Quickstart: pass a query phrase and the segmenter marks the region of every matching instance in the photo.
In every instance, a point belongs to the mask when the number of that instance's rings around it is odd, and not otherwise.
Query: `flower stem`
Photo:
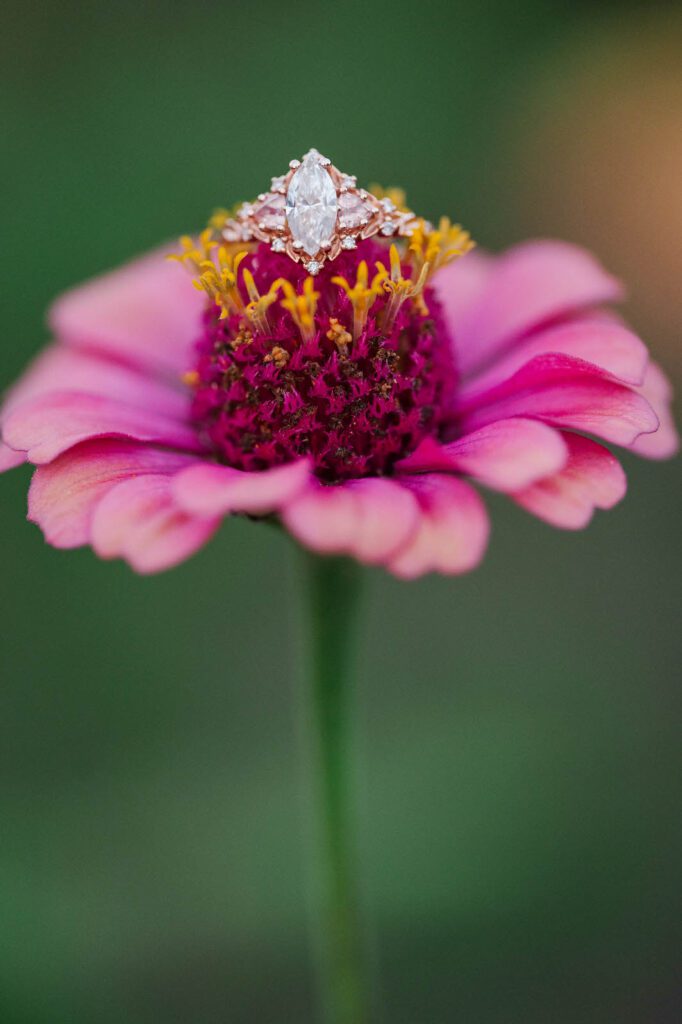
[[[354,651],[355,628],[362,569],[351,560],[320,557],[306,554],[310,632],[306,718],[308,724],[317,867],[317,883],[314,902],[318,940],[318,963],[325,1024],[367,1024],[368,1017],[354,863],[352,780],[351,735],[352,711],[349,688],[349,671]]]

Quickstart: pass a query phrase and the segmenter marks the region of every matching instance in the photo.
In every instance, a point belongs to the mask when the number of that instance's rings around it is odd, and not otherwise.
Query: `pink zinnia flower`
[[[627,485],[622,467],[602,442],[622,446],[649,458],[666,458],[677,449],[668,382],[637,336],[604,307],[622,298],[622,288],[589,254],[569,244],[547,241],[525,243],[498,257],[468,252],[468,236],[444,221],[437,232],[424,225],[399,249],[369,238],[325,264],[316,277],[265,243],[222,244],[219,217],[197,242],[186,241],[182,261],[196,270],[198,289],[163,248],[66,294],[52,308],[48,321],[56,339],[9,392],[2,407],[0,469],[29,461],[36,466],[29,492],[29,519],[40,526],[48,542],[63,549],[89,544],[102,558],[122,557],[138,572],[155,572],[181,562],[208,541],[226,514],[276,518],[304,545],[322,554],[343,553],[408,578],[430,571],[455,574],[475,568],[486,548],[490,522],[478,488],[502,491],[523,508],[559,528],[586,527],[595,508],[609,509],[623,497]]]

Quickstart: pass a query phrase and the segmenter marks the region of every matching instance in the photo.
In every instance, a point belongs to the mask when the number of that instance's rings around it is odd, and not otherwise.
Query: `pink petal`
[[[465,323],[471,309],[477,305],[498,262],[498,258],[476,249],[463,257],[445,266],[436,273],[432,283],[441,303],[446,321],[452,331],[457,349],[460,324]]]
[[[438,282],[439,293],[452,317],[449,322],[454,336],[460,370],[465,374],[487,363],[509,343],[541,325],[584,309],[620,299],[622,295],[621,285],[604,270],[590,254],[574,245],[552,241],[535,241],[516,246],[498,258],[482,284],[482,271],[478,281],[472,286],[473,272],[465,270],[469,256],[457,262],[451,271]],[[471,296],[471,301],[459,303],[454,295],[458,288],[458,274],[470,276],[463,283],[463,290]]]
[[[68,292],[55,302],[49,316],[50,325],[59,338],[72,345],[99,350],[139,365],[161,369],[177,376],[190,367],[192,360],[192,345],[200,330],[201,315],[206,301],[193,287],[189,274],[179,265],[164,258],[175,247],[169,246],[157,250]]]
[[[498,359],[490,368],[465,384],[462,388],[463,395],[473,395],[489,388],[510,377],[534,357],[549,354],[563,354],[593,365],[599,370],[624,383],[638,386],[643,381],[648,362],[648,350],[642,341],[623,325],[613,320],[596,317],[583,317],[532,334]]]
[[[639,391],[650,404],[658,416],[660,423],[658,430],[652,433],[644,434],[637,438],[631,446],[632,450],[640,456],[656,460],[669,458],[676,454],[679,449],[679,436],[671,413],[672,389],[667,377],[658,364],[652,363],[648,368],[644,382]]]
[[[567,356],[537,356],[506,381],[479,395],[464,397],[457,414],[465,431],[470,431],[500,419],[517,416],[542,420],[554,426],[571,428],[591,433],[613,443],[629,446],[639,435],[658,429],[658,419],[651,406],[643,397],[631,389],[595,372],[594,367]]]
[[[428,475],[402,478],[418,499],[421,512],[418,528],[412,537],[388,564],[390,571],[403,578],[414,578],[431,571],[454,575],[469,571],[478,565],[486,548],[489,532],[489,522],[485,506],[477,493],[464,481],[445,475]]]
[[[170,476],[164,474],[150,474],[121,482],[108,491],[96,507],[91,523],[91,539],[94,550],[102,558],[122,557],[139,573],[154,573],[174,566],[192,555],[209,540],[220,524],[220,518],[194,518],[179,510],[173,500]]]
[[[626,488],[626,478],[623,470],[616,458],[602,446],[587,438],[573,434],[565,434],[565,439],[570,452],[568,462],[562,471],[513,495],[514,500],[528,511],[555,526],[566,529],[580,529],[586,526],[591,519],[595,508],[610,509],[625,496]]]
[[[173,482],[173,493],[178,506],[186,512],[200,516],[210,516],[231,513],[244,513],[254,515],[264,515],[277,511],[301,492],[308,482],[310,471],[308,459],[258,472],[245,472],[232,468],[209,463],[194,464],[177,475]]]
[[[567,450],[560,434],[552,428],[538,421],[516,418],[496,421],[462,437],[451,443],[440,445],[430,439],[420,445],[415,452],[397,464],[396,470],[401,473],[418,473],[430,471],[453,471],[467,474],[486,486],[505,492],[518,490],[561,469],[567,459]]]
[[[189,400],[186,394],[159,381],[152,380],[119,364],[60,345],[52,345],[37,356],[17,382],[5,396],[0,414],[0,427],[12,411],[24,402],[57,390],[84,391],[123,399],[131,404],[154,409],[168,415],[182,417],[188,408]],[[0,447],[0,472],[14,467],[26,461],[25,451],[15,451],[2,441]]]
[[[26,462],[26,452],[16,451],[0,440],[0,473],[14,468]]]
[[[346,482],[337,486],[326,486],[314,481],[283,510],[281,518],[287,528],[304,545],[325,554],[345,554],[353,556],[366,564],[382,564],[408,540],[418,523],[418,507],[414,497],[408,490],[385,478],[365,478]]]
[[[97,354],[73,349],[61,344],[53,344],[38,355],[5,397],[1,417],[6,418],[12,410],[28,400],[57,391],[81,392],[119,399],[128,403],[185,419],[190,403],[189,394],[180,385],[173,387],[166,382]]]
[[[29,491],[29,520],[40,526],[48,542],[57,548],[73,548],[89,543],[92,514],[98,503],[111,488],[122,481],[147,474],[174,473],[184,468],[192,462],[192,457],[138,444],[113,440],[95,440],[85,442],[67,451],[47,465],[39,467],[34,473]]]
[[[111,436],[151,442],[191,451],[202,451],[195,432],[190,426],[150,409],[135,408],[115,399],[75,392],[55,392],[43,397],[38,397],[21,404],[10,413],[3,425],[3,438],[10,447],[27,453],[28,459],[35,464],[47,463],[72,446],[90,438]]]

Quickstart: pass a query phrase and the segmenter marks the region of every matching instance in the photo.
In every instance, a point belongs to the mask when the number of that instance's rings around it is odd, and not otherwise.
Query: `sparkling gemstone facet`
[[[285,218],[284,213],[285,205],[284,196],[277,194],[272,194],[266,197],[259,205],[254,208],[253,215],[259,225],[266,230],[282,230],[285,226]]]
[[[301,243],[301,247],[311,256],[319,252],[323,245],[330,242],[335,231],[338,207],[336,191],[330,175],[323,167],[318,154],[309,153],[291,180],[286,198],[286,217],[294,239]]]
[[[341,194],[339,198],[340,216],[339,222],[340,227],[353,229],[362,226],[369,218],[372,212],[371,208],[365,203],[357,193],[350,192]]]

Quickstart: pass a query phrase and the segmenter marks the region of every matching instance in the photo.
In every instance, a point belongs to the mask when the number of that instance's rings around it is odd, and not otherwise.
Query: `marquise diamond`
[[[311,151],[305,158],[291,179],[286,197],[286,218],[295,242],[300,242],[302,247],[308,255],[313,256],[330,243],[335,232],[338,209],[337,193],[330,175],[322,164],[322,159],[318,153]]]

